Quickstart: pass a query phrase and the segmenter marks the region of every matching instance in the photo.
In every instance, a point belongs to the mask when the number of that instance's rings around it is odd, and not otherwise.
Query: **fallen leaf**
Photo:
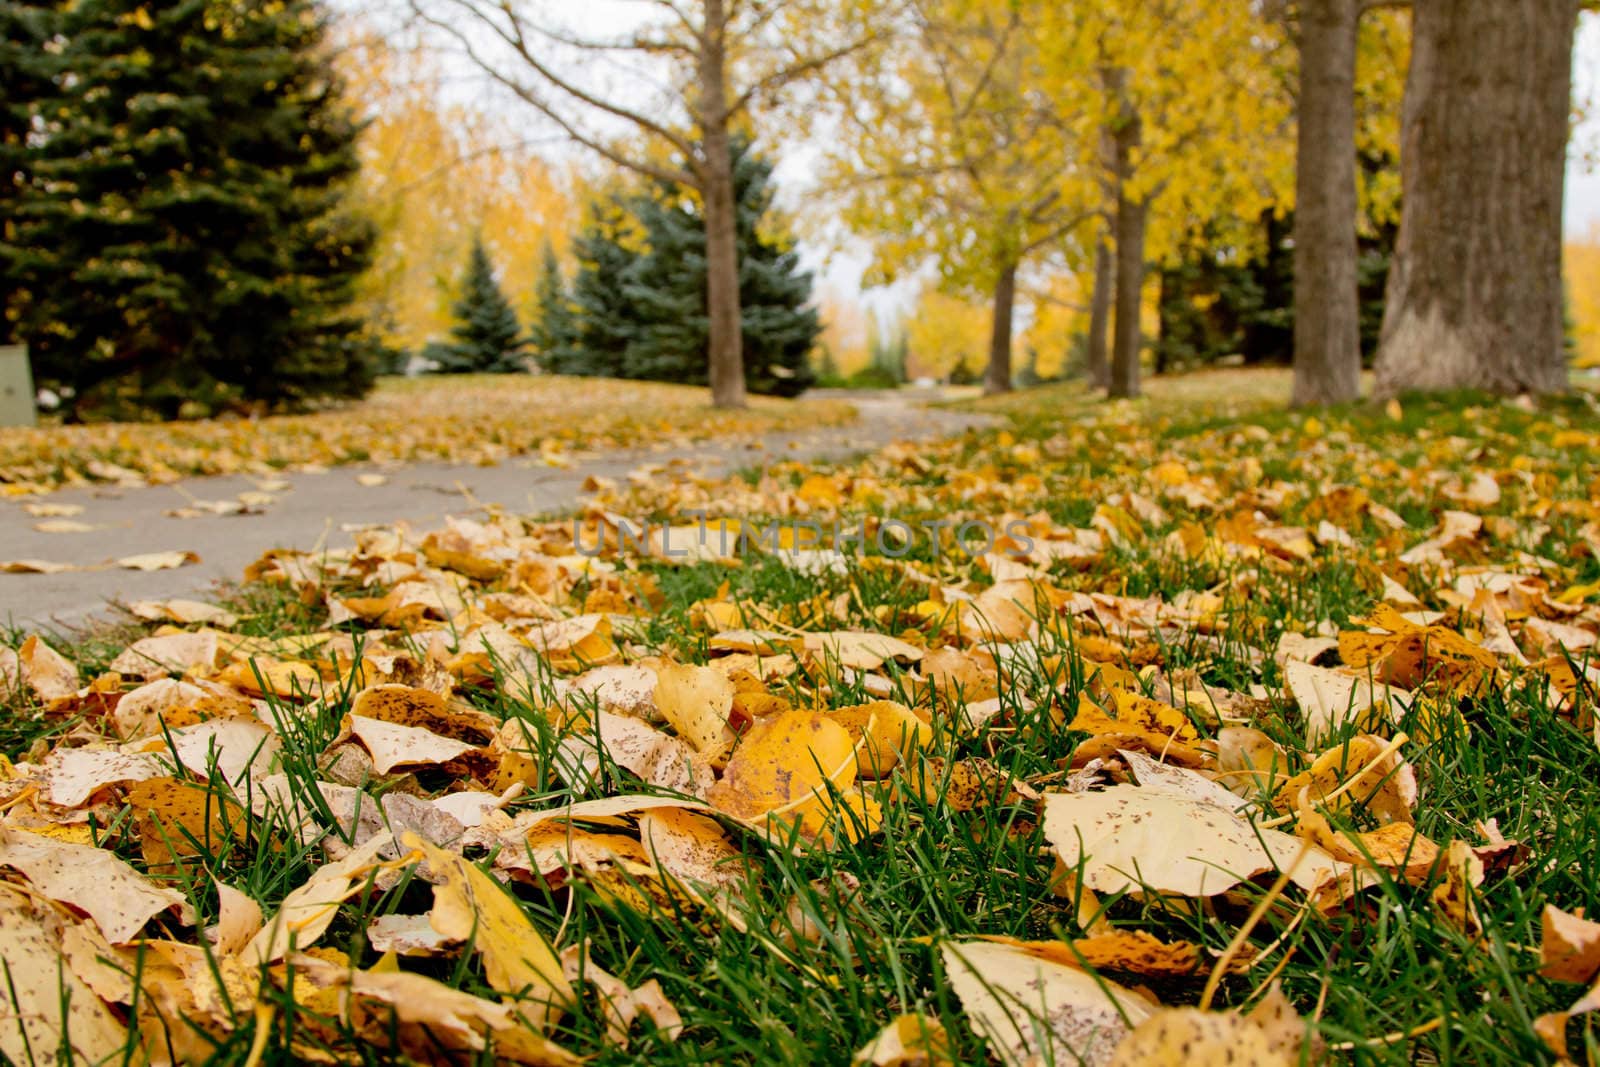
[[[0,830],[0,865],[21,872],[37,892],[53,900],[72,905],[88,914],[109,942],[122,945],[132,941],[151,919],[171,908],[181,923],[192,924],[194,916],[183,894],[157,885],[105,849]]]
[[[1292,882],[1309,891],[1339,872],[1340,866],[1319,849],[1307,848],[1305,856],[1294,836],[1255,826],[1225,808],[1128,785],[1117,785],[1100,792],[1045,795],[1043,832],[1065,867],[1076,870],[1081,862],[1083,883],[1100,894],[1148,890],[1188,897],[1212,896],[1256,875],[1288,868]]]
[[[1539,973],[1544,977],[1559,981],[1587,984],[1600,977],[1600,924],[1547,904],[1542,915],[1541,967]]]
[[[116,559],[116,565],[122,568],[149,572],[176,568],[201,562],[199,555],[191,551],[164,551],[126,556]]]
[[[955,1067],[957,1062],[953,1056],[948,1035],[938,1019],[920,1013],[899,1015],[883,1027],[876,1036],[853,1055],[851,1063],[860,1067]]]
[[[0,1005],[8,1017],[0,1029],[0,1051],[10,1063],[64,1062],[107,1063],[116,1061],[127,1045],[127,1030],[72,968],[62,965],[62,935],[66,926],[58,913],[9,887],[0,887],[0,955],[8,975]]]
[[[381,850],[391,842],[390,834],[380,833],[352,849],[344,858],[317,868],[306,882],[284,897],[276,914],[252,938],[238,956],[247,965],[256,966],[276,962],[292,951],[303,951],[313,945],[331,925],[342,903],[361,888],[375,869],[375,863]]]
[[[401,837],[401,845],[421,853],[436,879],[430,922],[438,933],[458,941],[471,941],[475,951],[483,958],[487,984],[500,993],[518,996],[517,1009],[536,1030],[545,1031],[574,1000],[574,993],[551,946],[512,897],[476,865],[458,855],[441,850],[409,832]]]
[[[655,707],[682,739],[704,754],[715,755],[725,750],[732,738],[728,725],[728,715],[733,703],[734,688],[727,676],[709,667],[668,665],[658,670],[654,696]]]
[[[979,940],[941,944],[941,956],[951,984],[975,1033],[987,1040],[990,1052],[1004,1064],[1071,1063],[1100,1067],[1111,1062],[1114,1050],[1133,1027],[1150,1016],[1155,1006],[1134,992],[1081,969],[1050,962],[1014,946]]]

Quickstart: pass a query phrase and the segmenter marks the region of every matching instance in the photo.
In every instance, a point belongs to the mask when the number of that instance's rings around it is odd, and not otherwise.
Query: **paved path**
[[[231,476],[187,479],[170,485],[132,489],[105,487],[61,491],[36,500],[84,506],[71,520],[94,527],[87,532],[49,533],[35,529],[44,519],[26,513],[20,501],[0,504],[0,560],[37,559],[96,568],[55,573],[0,574],[0,622],[25,628],[69,628],[108,610],[107,603],[201,595],[217,580],[237,580],[246,566],[270,548],[340,547],[351,542],[343,525],[408,521],[421,530],[441,526],[446,514],[470,514],[474,506],[464,493],[484,504],[497,503],[520,513],[539,513],[572,506],[590,474],[619,478],[641,465],[683,459],[692,469],[713,475],[793,459],[841,458],[896,440],[947,436],[984,421],[982,417],[926,408],[906,395],[850,395],[861,416],[850,426],[770,434],[755,441],[683,447],[663,445],[589,454],[567,468],[546,467],[537,456],[512,458],[494,467],[431,463],[390,466],[344,466],[322,473],[285,473],[278,477],[289,484],[262,513],[177,519],[164,513],[195,500],[226,500],[258,487],[259,477]],[[129,555],[172,550],[195,551],[202,562],[173,570],[141,572],[111,566],[111,561]],[[358,476],[377,472],[388,477],[382,485],[362,486]]]

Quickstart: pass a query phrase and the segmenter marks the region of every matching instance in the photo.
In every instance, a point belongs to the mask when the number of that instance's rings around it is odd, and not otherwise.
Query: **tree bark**
[[[720,408],[743,408],[746,404],[734,190],[726,80],[726,56],[722,33],[726,23],[723,0],[706,0],[704,36],[700,66],[698,111],[701,123],[702,187],[707,256],[708,374],[713,406]]]
[[[1359,0],[1302,0],[1300,7],[1300,72],[1297,173],[1294,243],[1294,340],[1292,405],[1301,406],[1346,402],[1359,398],[1361,366],[1358,287],[1355,85]]]
[[[1108,395],[1112,397],[1137,397],[1140,393],[1140,363],[1142,292],[1145,271],[1144,256],[1148,204],[1144,198],[1129,199],[1127,185],[1133,174],[1133,156],[1141,144],[1142,130],[1139,114],[1124,100],[1113,134],[1114,155],[1113,170],[1116,189],[1115,246],[1115,322],[1112,353],[1109,371]],[[1120,97],[1125,82],[1126,72],[1119,71],[1112,88]]]
[[[1145,272],[1144,257],[1147,205],[1142,201],[1119,199],[1117,223],[1115,326],[1108,389],[1110,397],[1136,397],[1140,395],[1140,367],[1142,292]]]
[[[1109,381],[1109,364],[1107,348],[1107,335],[1110,317],[1114,278],[1114,262],[1109,244],[1102,235],[1097,241],[1086,356],[1088,380],[1095,389],[1105,389]]]
[[[1009,392],[1013,389],[1011,359],[1016,263],[1006,263],[1001,268],[994,287],[991,343],[988,366],[985,377],[984,394],[989,395]]]
[[[1413,6],[1413,49],[1402,118],[1403,217],[1391,273],[1377,365],[1377,394],[1389,397],[1403,390],[1484,389],[1506,394],[1559,392],[1567,389],[1561,263],[1565,160],[1571,91],[1571,58],[1579,0],[1416,0]]]

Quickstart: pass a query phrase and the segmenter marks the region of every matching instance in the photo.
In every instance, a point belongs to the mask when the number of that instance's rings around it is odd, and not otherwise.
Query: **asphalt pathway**
[[[646,464],[674,464],[709,476],[791,460],[843,458],[898,440],[928,440],[955,434],[985,421],[983,417],[926,407],[917,397],[903,393],[850,395],[861,416],[850,426],[773,433],[754,440],[686,446],[660,445],[582,455],[566,468],[549,467],[538,456],[518,457],[492,467],[435,463],[342,466],[323,472],[286,472],[271,479],[271,502],[255,513],[180,518],[166,514],[199,501],[236,500],[241,493],[262,491],[262,477],[250,476],[194,478],[167,485],[126,489],[108,486],[60,491],[34,501],[83,507],[70,521],[91,528],[74,532],[46,532],[36,527],[52,520],[27,513],[24,500],[0,503],[0,560],[38,559],[80,568],[56,573],[0,573],[0,622],[26,629],[73,630],[98,617],[115,617],[114,604],[177,597],[202,598],[216,582],[238,580],[245,567],[271,548],[343,547],[351,542],[350,526],[406,521],[422,531],[442,525],[446,516],[472,514],[479,505],[497,504],[517,513],[545,513],[574,506],[589,475],[618,478]],[[143,572],[116,567],[112,561],[131,555],[170,551],[195,552],[201,561],[177,569]]]

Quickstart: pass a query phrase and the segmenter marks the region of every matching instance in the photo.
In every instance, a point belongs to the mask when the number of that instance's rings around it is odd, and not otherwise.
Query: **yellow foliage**
[[[987,364],[991,327],[989,308],[932,288],[923,292],[907,326],[909,377],[925,376],[942,377],[963,366],[971,373],[980,372]]]
[[[1569,311],[1573,320],[1577,351],[1575,364],[1582,367],[1600,367],[1600,222],[1593,222],[1585,236],[1569,239],[1565,245],[1564,262]]]
[[[359,299],[393,345],[412,350],[448,331],[450,307],[474,232],[482,233],[507,294],[519,310],[529,303],[546,240],[560,253],[565,248],[578,218],[576,176],[539,158],[520,145],[521,135],[498,118],[471,107],[443,102],[439,71],[415,54],[399,52],[373,33],[350,40],[337,54],[354,104],[369,121],[360,141],[362,168],[354,196],[358,205],[380,228],[375,262],[363,279]]]

